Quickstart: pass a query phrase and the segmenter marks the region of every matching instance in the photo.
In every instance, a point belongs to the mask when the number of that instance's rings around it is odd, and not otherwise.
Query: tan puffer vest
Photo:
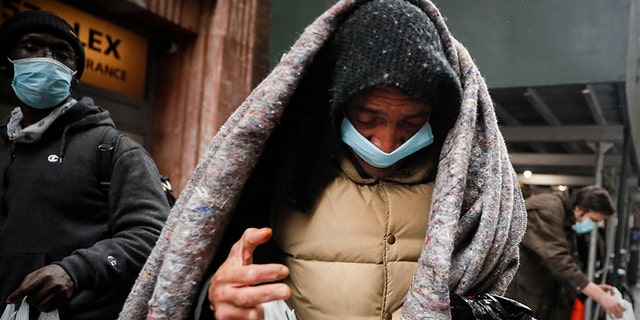
[[[292,290],[292,296],[287,302],[294,309],[299,320],[328,319],[396,319],[417,267],[417,260],[423,246],[428,221],[433,183],[421,183],[433,165],[427,164],[399,171],[396,176],[383,180],[363,179],[348,158],[343,153],[339,158],[341,172],[327,187],[310,213],[304,213],[281,206],[274,207],[274,238],[286,255],[285,262],[290,269],[290,275],[287,281]]]

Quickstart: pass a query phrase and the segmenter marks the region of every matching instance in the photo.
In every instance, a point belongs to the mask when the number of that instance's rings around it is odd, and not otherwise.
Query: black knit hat
[[[44,33],[53,35],[62,39],[69,43],[73,49],[76,55],[76,65],[77,69],[76,78],[80,79],[85,67],[85,54],[82,43],[81,43],[70,24],[55,14],[46,11],[36,10],[29,10],[20,12],[12,16],[4,22],[0,28],[0,57],[5,60],[9,52],[23,35],[31,33]]]
[[[405,0],[373,0],[358,7],[346,20],[336,32],[332,40],[332,44],[336,61],[333,73],[332,86],[333,91],[332,112],[340,117],[339,110],[356,94],[368,88],[384,84],[396,86],[415,100],[430,104],[435,110],[443,103],[457,105],[460,100],[460,86],[458,78],[448,62],[443,51],[439,36],[433,23],[426,14],[417,7]]]

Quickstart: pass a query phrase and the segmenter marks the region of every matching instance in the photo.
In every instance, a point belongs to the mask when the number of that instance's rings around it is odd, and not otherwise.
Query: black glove
[[[535,320],[532,310],[524,304],[512,299],[497,295],[483,293],[472,297],[455,294],[451,298],[451,311],[453,320],[463,319],[490,320]]]

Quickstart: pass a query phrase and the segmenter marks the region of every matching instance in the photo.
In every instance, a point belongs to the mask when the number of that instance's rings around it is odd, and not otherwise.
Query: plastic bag
[[[621,304],[626,310],[623,314],[621,318],[614,318],[607,314],[606,320],[618,320],[620,319],[625,320],[636,320],[632,304],[628,301],[624,299],[623,298],[621,293],[618,289],[614,287],[614,296]]]
[[[453,320],[473,319],[480,320],[535,320],[532,310],[525,305],[515,300],[501,296],[490,294],[480,294],[472,297],[459,295],[453,295],[451,298],[451,311]]]
[[[38,318],[38,320],[60,320],[59,314],[57,309],[54,310],[54,311],[43,313],[42,312]]]
[[[0,320],[15,320],[16,310],[15,311],[15,306],[14,304],[11,304],[7,305],[1,317],[0,316]]]
[[[29,306],[27,302],[26,301],[26,296],[22,301],[20,305],[16,311],[16,304],[11,304],[7,305],[0,319],[1,320],[29,320]],[[51,312],[41,313],[38,318],[38,320],[60,320],[59,314],[57,309]]]
[[[275,300],[277,301],[272,301],[262,304],[264,311],[264,320],[296,320],[295,314],[293,310],[289,308],[285,301],[281,300]]]

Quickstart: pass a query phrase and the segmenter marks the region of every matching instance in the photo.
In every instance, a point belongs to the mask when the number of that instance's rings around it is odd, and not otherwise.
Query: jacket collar
[[[349,179],[358,184],[372,185],[382,181],[386,181],[395,182],[403,184],[416,184],[426,181],[433,169],[434,163],[428,149],[423,150],[418,152],[415,156],[410,159],[406,159],[406,163],[404,164],[389,177],[381,178],[372,178],[365,175],[355,160],[351,152],[344,144],[338,151],[336,155],[336,159],[339,166],[342,171]],[[410,161],[416,158],[423,159],[424,156],[428,157],[428,161]]]

